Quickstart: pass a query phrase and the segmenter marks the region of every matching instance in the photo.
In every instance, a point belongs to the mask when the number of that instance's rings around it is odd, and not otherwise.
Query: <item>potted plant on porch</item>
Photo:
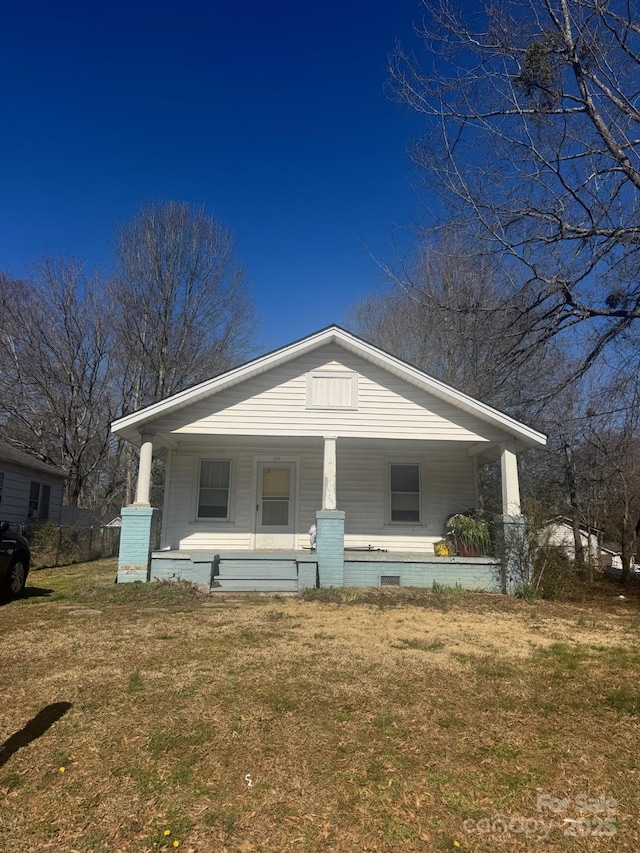
[[[453,542],[449,539],[441,539],[434,543],[434,554],[439,557],[448,557],[455,556],[455,547]]]
[[[489,527],[486,521],[473,513],[457,513],[449,517],[446,523],[447,534],[454,544],[458,556],[469,557],[475,557],[488,554],[491,549],[491,541]]]

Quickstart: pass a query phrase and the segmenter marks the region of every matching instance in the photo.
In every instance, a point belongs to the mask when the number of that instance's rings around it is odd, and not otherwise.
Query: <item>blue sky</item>
[[[406,149],[421,130],[418,120],[384,94],[387,58],[397,39],[413,44],[412,25],[420,19],[419,0],[327,0],[321,3],[287,2],[120,2],[8,4],[3,11],[2,92],[4,128],[0,143],[0,269],[21,276],[26,264],[48,252],[86,259],[90,266],[108,270],[112,260],[112,223],[129,219],[150,200],[178,200],[204,205],[231,227],[263,321],[260,346],[273,348],[334,322],[343,323],[349,306],[366,292],[381,285],[382,276],[369,254],[386,261],[393,259],[392,241],[406,242],[411,224],[424,217]]]

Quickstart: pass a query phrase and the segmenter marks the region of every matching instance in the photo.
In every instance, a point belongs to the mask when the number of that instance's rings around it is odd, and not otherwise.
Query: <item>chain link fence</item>
[[[87,527],[69,526],[57,526],[49,522],[40,525],[24,524],[21,531],[29,543],[31,550],[31,567],[35,569],[60,566],[117,556],[120,538],[120,527],[92,526]]]

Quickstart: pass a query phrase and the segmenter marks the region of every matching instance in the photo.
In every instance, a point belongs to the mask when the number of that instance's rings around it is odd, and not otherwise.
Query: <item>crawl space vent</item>
[[[382,575],[380,579],[380,586],[401,586],[401,577],[397,575]]]

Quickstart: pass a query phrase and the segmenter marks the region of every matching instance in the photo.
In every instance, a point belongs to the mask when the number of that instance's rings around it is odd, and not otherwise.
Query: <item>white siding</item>
[[[445,520],[449,514],[473,507],[475,500],[475,468],[463,445],[457,444],[431,446],[427,443],[391,454],[379,448],[351,441],[348,446],[337,446],[337,486],[338,508],[346,512],[345,547],[374,547],[413,552],[424,549],[426,554],[432,555],[432,543],[443,536]],[[255,459],[264,459],[275,451],[261,443],[243,447],[229,443],[211,441],[210,448],[203,445],[196,450],[172,452],[168,476],[162,542],[162,547],[177,549],[244,551],[251,548],[255,517]],[[232,458],[234,463],[234,509],[232,522],[195,521],[195,490],[197,486],[197,465],[200,458]],[[400,460],[420,463],[422,478],[422,520],[420,526],[387,524],[388,463]],[[282,460],[296,459],[299,469],[298,511],[297,516],[298,548],[309,546],[308,530],[321,506],[323,453],[322,444],[315,447],[297,448],[288,453],[277,451]]]
[[[575,547],[573,529],[569,524],[552,522],[545,527],[541,532],[539,536],[539,541],[542,546],[554,546],[562,548],[568,556],[573,560],[575,557]],[[597,560],[599,555],[597,537],[595,533],[588,537],[586,532],[581,530],[580,533],[581,544],[586,553],[590,551],[593,560]]]
[[[346,510],[345,529],[345,547],[360,547],[372,546],[401,551],[419,550],[424,545],[430,554],[432,543],[443,537],[445,530],[445,520],[450,514],[472,508],[475,503],[475,472],[473,460],[467,456],[466,451],[453,445],[448,448],[429,449],[428,444],[424,450],[405,453],[383,454],[375,450],[358,449],[338,450],[338,508]],[[398,462],[420,463],[421,472],[421,521],[420,525],[390,524],[388,518],[388,464]]]
[[[504,433],[473,416],[419,389],[402,379],[335,345],[328,345],[158,420],[153,424],[156,431],[176,434],[317,436],[327,434],[356,437],[475,441],[504,439]],[[358,374],[358,390],[357,411],[315,409],[307,407],[307,376],[311,371],[332,371],[347,370]]]

